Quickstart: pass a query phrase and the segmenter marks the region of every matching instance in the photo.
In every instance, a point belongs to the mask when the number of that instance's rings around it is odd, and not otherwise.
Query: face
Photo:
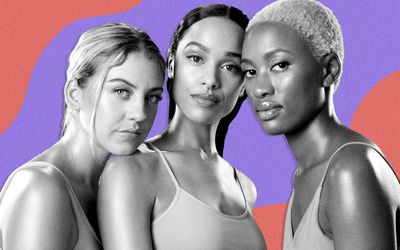
[[[97,148],[116,155],[124,155],[133,153],[136,149],[144,140],[148,134],[152,126],[157,111],[158,103],[161,99],[163,78],[158,74],[156,63],[149,59],[141,52],[134,52],[127,55],[126,59],[121,65],[111,68],[106,76],[103,89],[100,95],[94,123],[95,137]],[[94,86],[100,79],[94,77],[88,81],[88,86]],[[87,100],[90,100],[90,95],[93,95],[93,88],[87,87],[86,91],[92,93],[87,93]],[[87,101],[88,114],[93,108],[93,101]]]
[[[240,62],[242,42],[244,34],[243,29],[238,25],[229,19],[222,17],[207,17],[192,25],[179,43],[172,63],[173,67],[174,80],[173,87],[173,96],[178,108],[185,117],[192,121],[203,124],[212,124],[218,122],[223,117],[230,113],[236,103],[239,96],[242,85],[243,75],[240,69]]]
[[[241,67],[245,75],[244,81],[247,93],[250,98],[253,107],[266,132],[270,134],[286,134],[294,132],[311,121],[323,108],[325,101],[324,89],[322,83],[323,78],[321,66],[311,53],[305,41],[290,27],[280,24],[275,24],[265,23],[254,26],[246,36],[243,47],[243,54]]]

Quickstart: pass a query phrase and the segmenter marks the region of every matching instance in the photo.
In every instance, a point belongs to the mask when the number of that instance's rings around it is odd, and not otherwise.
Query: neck
[[[303,170],[320,163],[325,160],[330,152],[329,150],[335,136],[334,130],[341,126],[339,121],[332,105],[332,107],[324,109],[310,121],[294,131],[285,135],[289,145],[293,152],[298,164],[298,168],[303,169]]]
[[[84,183],[95,191],[97,190],[98,180],[106,162],[110,154],[104,150],[100,150],[98,146],[94,145],[93,148],[90,144],[90,138],[85,130],[77,128],[73,126],[71,126],[57,144],[60,148],[59,152],[62,152],[62,162],[68,167],[65,171],[79,182]]]
[[[184,116],[182,112],[177,107],[175,114],[168,127],[161,136],[174,145],[170,148],[178,150],[190,150],[199,151],[206,154],[207,156],[212,157],[218,154],[216,148],[215,139],[218,123],[208,124],[201,124],[193,121]]]

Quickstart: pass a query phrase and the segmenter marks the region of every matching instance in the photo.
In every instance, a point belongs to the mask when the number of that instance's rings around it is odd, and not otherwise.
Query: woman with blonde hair
[[[164,61],[158,49],[147,34],[141,30],[124,23],[110,23],[89,30],[81,36],[70,56],[64,93],[65,103],[65,111],[61,139],[45,151],[14,171],[9,177],[2,190],[0,198],[0,248],[5,249],[102,249],[97,233],[96,201],[99,177],[107,160],[111,154],[124,155],[133,153],[146,137],[152,125],[161,95],[164,76]]]
[[[354,249],[395,249],[399,247],[400,206],[400,191],[399,182],[393,170],[378,147],[370,140],[341,124],[335,113],[333,95],[339,83],[343,65],[344,53],[341,28],[332,11],[314,0],[279,0],[267,6],[255,15],[249,24],[244,42],[241,68],[244,72],[246,89],[258,117],[265,131],[270,135],[284,134],[296,160],[297,167],[294,177],[293,191],[287,210],[284,234],[284,249]]]

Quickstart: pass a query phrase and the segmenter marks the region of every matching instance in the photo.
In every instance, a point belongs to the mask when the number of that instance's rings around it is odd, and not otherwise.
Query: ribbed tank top
[[[23,169],[30,168],[35,168],[48,167],[55,170],[61,175],[64,180],[69,193],[77,226],[78,232],[78,238],[75,247],[72,249],[79,250],[97,250],[102,249],[101,243],[97,237],[84,212],[84,211],[80,205],[78,200],[66,176],[55,166],[47,162],[39,161],[34,162],[29,162],[20,167],[13,171],[6,181],[0,194],[0,206],[3,199],[3,197],[7,189],[13,178],[17,172]]]
[[[247,202],[234,168],[234,176],[242,192],[246,205],[245,211],[242,215],[234,216],[228,215],[214,209],[209,206],[181,188],[169,164],[164,155],[160,150],[150,143],[145,143],[158,153],[170,176],[176,189],[176,193],[169,207],[159,216],[153,220],[151,230],[154,249],[161,250],[188,250],[219,250],[223,249],[236,250],[243,250],[250,249],[255,250],[262,249],[266,249],[265,241],[261,232],[258,226],[251,215]]]
[[[380,154],[383,159],[389,164],[379,149],[367,143],[361,142],[350,142],[342,145],[331,155],[328,161],[327,166],[321,181],[316,190],[313,198],[293,235],[293,231],[291,219],[291,214],[293,198],[295,194],[295,190],[294,188],[288,205],[285,219],[284,238],[283,250],[308,250],[312,249],[325,250],[334,250],[334,243],[321,229],[318,218],[318,211],[321,195],[322,187],[326,177],[331,160],[337,152],[349,145],[355,145],[353,144],[363,145],[370,147]]]

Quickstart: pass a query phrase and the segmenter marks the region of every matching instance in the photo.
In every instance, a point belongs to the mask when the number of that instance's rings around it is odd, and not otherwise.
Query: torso
[[[335,153],[341,150],[345,150],[350,145],[356,145],[366,147],[372,147],[376,152],[380,152],[375,145],[368,141],[364,140],[363,142],[345,142],[332,153],[329,158],[318,164],[310,167],[300,174],[295,174],[294,181],[294,189],[290,199],[285,222],[284,249],[334,249],[334,245],[331,233],[331,226],[326,216],[328,209],[334,209],[326,205],[328,199],[329,200],[327,188],[324,187],[324,181],[328,172],[331,171],[329,167],[331,159]],[[400,207],[399,198],[394,195],[392,197],[395,202],[393,204],[394,214],[396,209],[396,206],[398,211]],[[390,180],[394,180],[393,175],[389,167],[387,170]],[[397,186],[397,196],[400,194]],[[397,218],[397,224],[399,224],[399,218]]]
[[[251,215],[251,209],[247,203],[245,191],[241,187],[240,180],[234,179],[235,170],[227,163],[221,159],[215,161],[209,161],[194,152],[154,152],[150,155],[157,158],[160,179],[159,190],[153,212],[152,235],[153,243],[156,249],[265,249],[265,242],[259,229]],[[153,148],[149,145],[150,150],[158,150]]]

